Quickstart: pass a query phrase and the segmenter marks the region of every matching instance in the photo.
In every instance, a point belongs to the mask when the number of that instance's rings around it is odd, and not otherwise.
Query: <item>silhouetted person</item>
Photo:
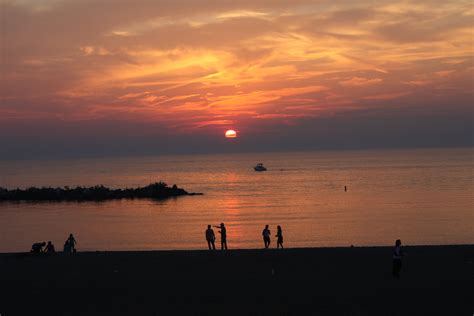
[[[401,249],[401,241],[399,238],[397,241],[396,239],[395,247],[393,253],[393,266],[392,273],[394,277],[399,278],[400,278],[400,273],[402,265],[402,261],[403,253]]]
[[[54,246],[51,241],[48,241],[48,243],[45,248],[44,252],[49,253],[55,253],[55,249]]]
[[[69,245],[70,247],[70,251],[72,252],[76,252],[76,248],[75,247],[77,243],[72,233],[71,233],[68,238]]]
[[[213,226],[221,229],[218,231],[221,235],[221,250],[227,250],[227,246],[226,237],[227,237],[226,230],[224,223],[221,223],[220,226]]]
[[[344,186],[344,189],[346,193],[347,191],[347,186]]]
[[[282,229],[280,225],[278,225],[277,228],[277,234],[274,236],[277,237],[277,249],[281,247],[283,250],[283,238]]]
[[[43,248],[46,244],[46,242],[38,242],[40,243],[35,243],[33,244],[30,252],[37,253],[39,253],[43,251]]]
[[[271,234],[269,229],[269,225],[266,225],[263,231],[262,232],[263,239],[265,248],[268,248],[270,244],[270,238]]]
[[[63,248],[63,252],[65,253],[69,253],[71,252],[71,248],[70,244],[69,239],[65,241]]]
[[[206,239],[208,244],[209,250],[215,250],[215,238],[216,240],[215,234],[212,228],[211,229],[211,225],[208,225],[208,227],[205,233]]]

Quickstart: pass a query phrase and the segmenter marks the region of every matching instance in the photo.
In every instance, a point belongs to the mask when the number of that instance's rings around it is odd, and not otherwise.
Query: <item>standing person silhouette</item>
[[[55,253],[55,248],[51,241],[48,241],[48,242],[44,250],[44,252],[49,253]]]
[[[70,251],[72,252],[76,252],[76,248],[75,247],[77,243],[77,242],[74,237],[72,233],[71,233],[68,238],[67,240],[69,243]]]
[[[283,250],[283,238],[282,229],[280,225],[278,225],[277,228],[277,234],[274,236],[277,237],[277,249],[279,249],[281,247]]]
[[[208,225],[208,227],[205,233],[206,238],[209,249],[210,250],[216,250],[215,245],[215,238],[216,240],[215,234],[212,228],[211,229],[211,225]]]
[[[71,246],[69,240],[66,240],[63,247],[63,252],[66,253],[71,253]]]
[[[221,235],[221,250],[227,250],[227,246],[226,237],[227,237],[226,230],[224,223],[221,223],[220,226],[213,226],[221,229],[218,231]]]
[[[400,278],[400,273],[402,265],[402,261],[403,253],[401,249],[401,240],[397,238],[395,245],[395,247],[393,253],[393,262],[392,275],[396,278]]]
[[[266,225],[263,231],[262,232],[263,239],[265,248],[269,248],[270,242],[271,244],[270,238],[271,234],[269,229],[269,225]]]

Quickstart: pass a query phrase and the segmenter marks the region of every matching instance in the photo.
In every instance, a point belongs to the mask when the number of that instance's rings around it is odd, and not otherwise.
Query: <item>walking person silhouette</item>
[[[283,238],[282,229],[280,225],[278,225],[277,228],[277,234],[274,236],[277,237],[277,249],[279,249],[281,247],[283,250]]]
[[[397,238],[395,245],[395,247],[393,253],[393,262],[392,275],[396,278],[400,278],[400,273],[402,266],[402,258],[404,254],[402,250],[401,249],[401,240]]]
[[[212,228],[211,229],[211,225],[208,225],[208,227],[205,233],[206,238],[209,249],[210,250],[216,250],[215,245],[215,238],[216,240],[215,234]]]
[[[271,244],[270,238],[271,234],[269,229],[269,225],[266,225],[263,231],[262,232],[263,239],[265,248],[269,248],[270,242]]]
[[[223,222],[222,224],[221,222],[220,226],[213,226],[221,229],[218,231],[221,235],[221,250],[227,250],[227,243],[226,239],[227,235],[226,232],[226,228]]]

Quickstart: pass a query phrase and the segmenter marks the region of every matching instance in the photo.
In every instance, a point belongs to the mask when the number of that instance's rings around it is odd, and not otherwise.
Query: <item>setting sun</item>
[[[237,135],[236,131],[232,130],[227,130],[225,133],[225,137],[228,138],[236,138],[237,136]]]

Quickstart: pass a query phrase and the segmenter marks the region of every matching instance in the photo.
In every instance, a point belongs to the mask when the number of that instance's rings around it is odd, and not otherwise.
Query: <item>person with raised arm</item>
[[[226,238],[227,240],[226,228],[223,222],[222,224],[221,222],[220,226],[213,226],[221,229],[218,231],[221,235],[221,250],[227,250],[227,243]]]

